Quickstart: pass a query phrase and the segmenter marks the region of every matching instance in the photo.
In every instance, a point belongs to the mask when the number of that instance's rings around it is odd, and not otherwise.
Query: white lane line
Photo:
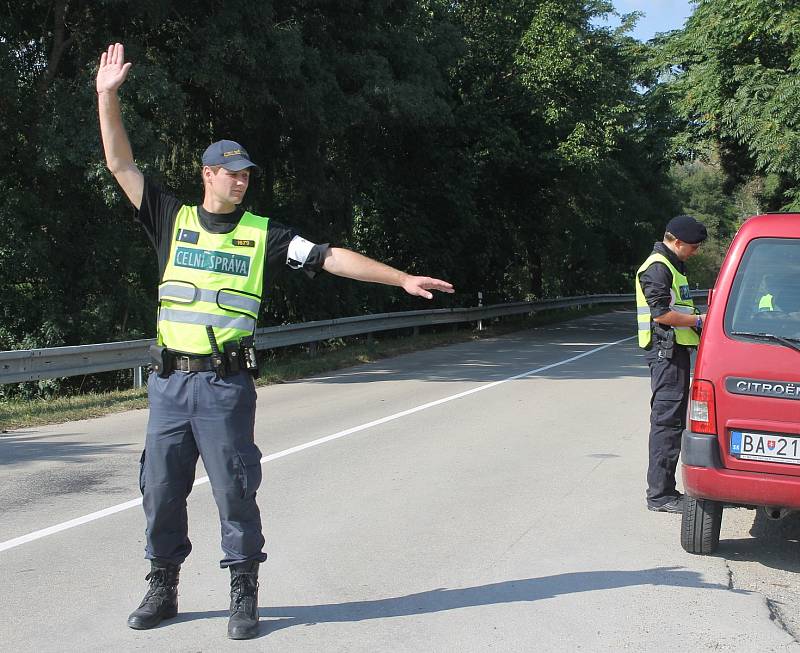
[[[564,360],[535,369],[424,404],[354,427],[278,452],[262,457],[261,464],[281,458],[388,422],[473,394],[490,389],[502,384],[546,371],[575,361],[636,337],[636,335],[600,346]],[[142,499],[138,498],[43,529],[0,543],[0,552],[28,543],[65,530],[103,518],[142,504]],[[195,480],[194,486],[202,485],[210,481],[206,476]]]

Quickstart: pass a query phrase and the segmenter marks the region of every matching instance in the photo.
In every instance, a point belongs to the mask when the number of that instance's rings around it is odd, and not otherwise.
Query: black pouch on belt
[[[675,342],[675,333],[674,328],[658,326],[654,330],[654,335],[658,352],[658,357],[662,359],[669,360],[673,357]]]
[[[149,348],[150,364],[151,368],[161,377],[166,379],[173,370],[172,365],[173,360],[166,347],[155,345],[151,345]]]
[[[241,366],[241,360],[240,362],[241,355],[238,342],[234,341],[228,341],[223,344],[223,351],[228,373],[232,374],[239,373]]]
[[[246,336],[239,341],[240,353],[242,358],[241,361],[241,366],[248,371],[257,379],[259,375],[257,355],[253,336]]]

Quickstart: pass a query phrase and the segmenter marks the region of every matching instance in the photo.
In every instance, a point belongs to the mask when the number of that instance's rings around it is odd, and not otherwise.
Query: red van
[[[686,497],[682,516],[681,545],[689,553],[708,554],[718,548],[723,506],[763,507],[772,518],[800,508],[800,214],[764,214],[748,219],[732,241],[713,290],[709,292],[709,308],[698,351],[690,397],[688,426],[682,437],[682,474]]]

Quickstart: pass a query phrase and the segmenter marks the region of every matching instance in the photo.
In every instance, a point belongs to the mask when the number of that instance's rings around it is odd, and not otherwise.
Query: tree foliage
[[[719,158],[727,174],[727,191],[758,176],[764,180],[762,199],[767,209],[800,208],[800,77],[800,6],[791,0],[700,0],[684,29],[671,35],[657,48],[654,63],[670,73],[666,80],[666,90],[684,121],[684,127],[676,136],[677,148],[685,154],[713,152]]]
[[[478,291],[496,301],[585,292],[629,291],[632,272],[676,207],[667,178],[667,136],[675,118],[657,93],[643,93],[649,48],[625,35],[636,16],[624,17],[620,29],[598,27],[595,19],[613,10],[606,0],[368,0],[320,0],[212,2],[205,0],[100,0],[93,2],[26,0],[9,6],[0,20],[0,153],[6,165],[0,183],[0,349],[85,343],[153,336],[157,274],[154,254],[103,163],[92,82],[100,52],[112,41],[122,41],[133,67],[122,91],[123,116],[139,166],[188,201],[201,201],[198,157],[210,141],[228,137],[243,143],[264,172],[251,184],[246,203],[257,212],[295,226],[310,239],[353,248],[401,268],[453,280],[459,293],[453,298],[440,298],[436,305],[472,304]],[[261,324],[317,319],[420,305],[394,290],[322,277],[310,284],[297,274],[275,278]]]

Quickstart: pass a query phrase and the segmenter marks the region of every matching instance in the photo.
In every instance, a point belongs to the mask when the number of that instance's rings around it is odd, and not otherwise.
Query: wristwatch
[[[698,315],[696,319],[695,328],[700,329],[701,329],[703,325],[703,321],[701,317],[701,316]]]

